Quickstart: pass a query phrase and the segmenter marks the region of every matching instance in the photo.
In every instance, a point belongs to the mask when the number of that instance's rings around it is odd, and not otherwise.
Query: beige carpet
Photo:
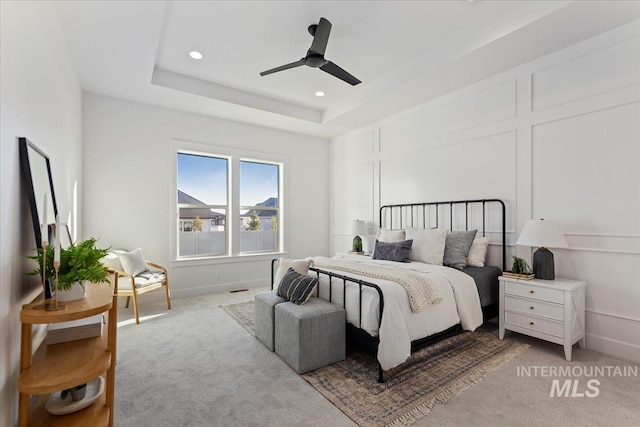
[[[382,384],[377,383],[377,364],[374,358],[356,351],[349,351],[346,360],[317,370],[301,376],[326,398],[360,426],[393,426],[410,425],[429,414],[435,404],[447,402],[484,378],[489,372],[493,371],[523,352],[529,345],[499,340],[494,335],[481,331],[460,334],[415,352],[405,364],[386,373],[386,382]],[[221,307],[249,332],[253,335],[253,301]]]

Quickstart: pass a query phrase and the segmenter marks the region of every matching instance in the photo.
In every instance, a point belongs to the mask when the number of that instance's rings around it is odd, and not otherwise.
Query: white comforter
[[[417,313],[411,311],[407,294],[404,288],[392,281],[377,279],[335,271],[335,273],[361,279],[380,286],[384,297],[384,308],[382,321],[378,330],[379,313],[377,291],[363,286],[362,309],[362,325],[360,325],[360,315],[358,307],[358,286],[353,284],[347,286],[346,299],[347,321],[357,327],[363,329],[373,336],[379,335],[378,359],[383,369],[387,370],[399,365],[407,360],[411,352],[411,341],[429,336],[447,329],[459,323],[466,330],[474,330],[482,324],[483,318],[477,288],[473,279],[468,275],[452,268],[415,262],[403,263],[375,260],[366,257],[343,255],[342,259],[364,264],[374,263],[412,270],[429,276],[438,289],[442,297],[442,303],[427,306]],[[333,279],[332,301],[341,305],[343,299],[342,280]],[[321,275],[320,286],[320,296],[328,300],[329,286],[327,277]]]

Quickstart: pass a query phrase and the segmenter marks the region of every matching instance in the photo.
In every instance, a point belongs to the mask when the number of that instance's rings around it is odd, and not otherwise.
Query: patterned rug
[[[492,334],[480,330],[472,332],[465,332],[414,352],[408,361],[401,366],[385,372],[385,384],[377,383],[377,364],[375,358],[349,349],[346,360],[303,375],[304,379],[357,424],[364,427],[387,426],[391,427],[409,425],[427,415],[436,403],[445,403],[480,381],[488,374],[523,352],[529,346],[507,341],[502,341]],[[250,301],[221,307],[250,333],[254,334],[253,323],[254,303]]]

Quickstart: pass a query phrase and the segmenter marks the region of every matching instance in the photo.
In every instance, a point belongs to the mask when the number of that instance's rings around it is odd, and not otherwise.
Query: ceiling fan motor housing
[[[316,54],[312,53],[311,53],[306,56],[305,61],[305,65],[316,68],[323,66],[327,61],[325,60],[323,55]]]

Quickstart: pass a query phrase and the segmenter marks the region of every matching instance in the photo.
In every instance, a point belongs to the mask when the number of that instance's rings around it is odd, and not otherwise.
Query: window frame
[[[171,140],[170,160],[172,173],[170,190],[171,214],[171,234],[170,238],[171,254],[171,267],[224,263],[240,261],[247,258],[258,259],[270,259],[287,253],[287,231],[288,227],[286,212],[286,179],[287,157],[249,150],[241,150],[228,147],[177,140]],[[227,202],[227,212],[225,218],[226,246],[226,253],[217,255],[187,256],[179,256],[178,227],[174,226],[179,222],[179,210],[177,198],[177,157],[179,153],[198,155],[228,159]],[[240,161],[247,161],[274,165],[278,166],[278,247],[276,251],[264,252],[240,252],[240,176]]]
[[[281,208],[280,204],[281,184],[280,186],[282,168],[280,164],[274,162],[259,160],[251,158],[239,158],[238,166],[240,167],[240,163],[244,162],[249,163],[278,166],[278,195],[277,193],[278,205],[276,208],[255,205],[251,206],[247,205],[239,205],[239,211],[246,211],[250,212],[251,210],[258,211],[274,211],[278,220],[276,231],[279,231],[279,227]],[[280,252],[281,247],[280,238],[281,238],[280,233],[277,233],[277,238],[278,250],[276,251],[265,252],[257,251],[240,251],[241,255],[250,254],[263,254],[267,253]],[[238,200],[240,200],[241,190],[239,187],[238,196]],[[238,182],[240,186],[241,181],[239,176]],[[263,219],[259,217],[261,221]]]

